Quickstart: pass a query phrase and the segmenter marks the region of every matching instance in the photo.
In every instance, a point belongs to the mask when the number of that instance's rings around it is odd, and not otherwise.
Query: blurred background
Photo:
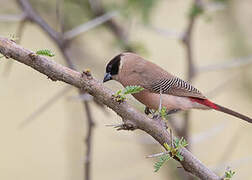
[[[159,0],[31,0],[0,0],[0,35],[14,40],[24,47],[33,51],[44,49],[49,49],[56,55],[50,59],[58,63],[80,70],[90,69],[93,76],[98,79],[102,80],[107,62],[114,56],[123,51],[132,51],[159,65],[168,71],[190,82],[215,102],[252,117],[252,58],[251,53],[252,43],[252,0],[213,0],[209,1]],[[121,124],[121,118],[109,109],[92,100],[87,94],[83,94],[61,82],[53,82],[43,75],[24,65],[9,59],[0,58],[0,110],[1,114],[0,129],[0,179],[13,180],[45,179],[64,180],[78,180],[117,179],[124,180],[147,179],[194,179],[188,176],[176,161],[171,160],[162,167],[158,173],[154,173],[153,165],[156,159],[147,159],[146,155],[161,152],[162,148],[148,135],[138,130],[133,132],[117,131],[108,125]],[[208,167],[223,176],[228,166],[237,173],[232,179],[252,179],[251,171],[252,159],[251,151],[252,147],[252,125],[233,117],[218,112],[193,110],[189,113],[182,112],[172,115],[168,120],[169,125],[178,136],[186,137],[189,143],[189,150]],[[144,107],[130,96],[127,101],[143,112]],[[110,81],[104,85],[116,91],[122,87],[117,83]]]

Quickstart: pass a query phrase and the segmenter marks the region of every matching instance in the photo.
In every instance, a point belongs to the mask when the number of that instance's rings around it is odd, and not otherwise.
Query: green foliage
[[[159,161],[154,164],[154,172],[160,171],[159,170],[163,165],[164,163],[171,159],[171,156],[169,154],[166,154],[162,155],[160,158],[159,156]]]
[[[164,119],[166,119],[167,115],[167,108],[166,107],[162,107],[159,113],[160,113],[160,116]]]
[[[188,144],[186,140],[182,137],[181,139],[177,138],[175,138],[174,143],[173,141],[172,145],[168,145],[168,143],[165,143],[163,144],[166,150],[167,150],[167,154],[162,155],[159,159],[159,161],[154,164],[154,171],[156,172],[162,167],[164,163],[171,159],[171,158],[176,157],[181,161],[183,161],[184,157],[181,154],[180,149],[187,146]]]
[[[129,94],[139,93],[141,91],[145,89],[140,86],[128,86],[126,87],[122,90],[118,90],[114,96],[116,97],[116,101],[121,102],[125,100],[126,99],[126,95]]]
[[[189,13],[189,17],[192,18],[196,17],[204,13],[204,11],[203,7],[194,2],[191,7]]]
[[[39,50],[35,52],[37,53],[35,54],[40,55],[52,57],[56,55],[50,50],[46,49],[43,50]]]
[[[174,144],[170,146],[166,143],[166,145],[164,145],[167,150],[168,151],[170,152],[172,157],[176,157],[175,156],[181,161],[183,161],[183,157],[180,153],[180,149],[187,146],[188,144],[186,140],[182,137],[181,139],[177,138],[176,139],[175,137]]]
[[[225,175],[224,180],[229,180],[234,176],[235,172],[236,171],[228,170],[225,172]]]
[[[123,6],[123,11],[126,16],[135,16],[137,13],[140,14],[141,17],[144,23],[148,23],[150,19],[150,15],[153,9],[158,2],[158,0],[126,0]]]
[[[123,90],[123,94],[127,95],[125,94],[131,94],[138,93],[143,90],[145,89],[140,86],[128,86]]]

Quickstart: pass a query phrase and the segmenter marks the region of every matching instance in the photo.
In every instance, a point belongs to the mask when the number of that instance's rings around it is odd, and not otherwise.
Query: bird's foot
[[[157,114],[157,111],[154,111],[148,107],[145,107],[145,111],[144,111],[146,115],[152,114],[150,115],[152,115],[152,119],[160,123],[161,125],[162,126],[167,129],[168,127],[166,123],[162,118],[159,111]]]
[[[158,115],[156,112],[158,111],[153,110],[148,107],[147,108],[146,106],[144,111],[146,115],[152,114],[150,115],[152,115],[152,119],[160,118],[157,116],[159,116],[159,112]]]
[[[146,106],[144,112],[147,116],[148,115],[151,114],[151,109],[150,108]]]
[[[160,119],[161,117],[160,113],[156,113],[158,114],[153,114],[152,119]]]

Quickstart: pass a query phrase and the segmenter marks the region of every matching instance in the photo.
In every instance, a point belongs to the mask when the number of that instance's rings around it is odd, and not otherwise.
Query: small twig
[[[58,31],[62,33],[64,32],[64,17],[63,6],[62,8],[63,4],[63,0],[56,0],[56,16],[58,24]]]
[[[91,94],[84,93],[82,94],[77,95],[79,96],[74,96],[68,97],[69,100],[82,101],[89,101],[93,100],[93,96],[89,95]]]
[[[183,37],[183,34],[180,33],[174,30],[168,29],[163,29],[155,27],[148,25],[149,26],[145,25],[144,27],[160,35],[170,38],[179,39],[180,41]]]
[[[163,152],[154,154],[152,154],[145,157],[147,158],[154,158],[162,156],[166,154],[167,154],[171,153],[168,151]]]
[[[95,124],[93,120],[93,118],[91,112],[90,107],[87,101],[84,101],[85,113],[86,111],[88,125],[87,130],[88,131],[87,133],[85,143],[86,141],[86,147],[85,162],[85,180],[90,180],[90,176],[91,170],[90,172],[91,166],[91,159],[92,145],[93,135],[93,131]]]
[[[64,33],[64,39],[66,40],[70,40],[83,33],[100,25],[104,23],[113,18],[119,14],[117,11],[112,11],[114,12],[109,12],[104,14],[81,25],[80,25],[73,29],[69,31]]]
[[[25,19],[25,14],[23,13],[21,14],[16,15],[6,14],[7,15],[1,14],[0,17],[0,22],[17,22],[21,21]]]
[[[223,129],[227,127],[226,125],[226,121],[222,122],[218,124],[212,128],[209,129],[203,132],[201,132],[191,137],[191,140],[190,140],[192,144],[196,144],[202,142],[202,141],[206,142],[208,138],[209,139],[211,137],[212,137],[223,130]]]
[[[35,111],[19,124],[19,128],[23,128],[32,122],[40,115],[48,109],[54,104],[64,95],[71,89],[71,86],[67,86],[63,88],[58,92],[50,98],[44,103]]]
[[[115,38],[117,38],[118,41],[122,43],[123,47],[123,49],[129,51],[134,52],[134,48],[130,45],[128,41],[128,37],[126,31],[126,29],[119,25],[114,19],[111,19],[107,21],[104,25],[113,33]],[[89,3],[91,8],[93,12],[96,17],[100,16],[106,13],[106,10],[103,5],[101,1],[99,0],[89,0]]]
[[[225,92],[224,90],[228,88],[229,88],[233,81],[234,83],[235,81],[235,80],[238,76],[238,75],[242,74],[239,72],[237,73],[236,73],[233,75],[232,75],[225,80],[220,83],[213,89],[207,92],[206,95],[208,97],[215,97],[220,93]]]
[[[171,128],[170,130],[171,140],[171,147],[174,148],[173,133]]]
[[[200,73],[204,72],[213,71],[226,70],[234,68],[239,68],[243,66],[250,65],[252,64],[252,56],[247,56],[249,57],[243,57],[239,58],[226,61],[226,62],[213,65],[211,65],[200,67],[197,69],[197,72]]]

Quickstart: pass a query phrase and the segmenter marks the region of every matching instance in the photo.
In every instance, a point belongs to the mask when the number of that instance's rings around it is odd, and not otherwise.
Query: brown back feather
[[[122,60],[122,68],[120,71],[120,76],[118,80],[125,86],[132,85],[139,85],[143,87],[151,92],[157,93],[159,94],[161,89],[163,94],[167,94],[177,96],[190,97],[194,97],[204,99],[206,99],[206,97],[202,95],[202,93],[198,90],[188,83],[173,75],[169,73],[160,67],[155,64],[150,62],[135,54],[131,53],[123,53]]]

